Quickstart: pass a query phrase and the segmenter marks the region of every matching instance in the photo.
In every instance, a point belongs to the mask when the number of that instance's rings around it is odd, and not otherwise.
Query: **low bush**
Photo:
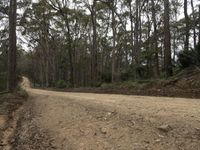
[[[28,99],[28,95],[27,91],[22,88],[20,87],[22,86],[17,86],[16,91],[17,95],[19,95],[21,97],[26,99],[27,97]]]
[[[55,85],[57,89],[58,88],[62,88],[60,89],[65,88],[69,87],[69,83],[68,85],[64,80],[58,80]]]
[[[111,82],[112,78],[111,72],[107,71],[106,71],[102,73],[101,78],[102,82],[109,83]]]
[[[200,66],[200,44],[198,44],[194,50],[186,50],[180,51],[178,55],[178,59],[180,64],[180,66],[182,69],[192,66]]]

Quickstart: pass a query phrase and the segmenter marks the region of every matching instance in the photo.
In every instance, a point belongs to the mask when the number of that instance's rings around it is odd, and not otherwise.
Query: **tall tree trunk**
[[[44,27],[45,32],[44,30],[45,34],[44,32],[45,36],[44,34],[45,41],[44,45],[45,43],[45,54],[46,52],[45,61],[45,83],[46,85],[44,86],[49,87],[49,58],[50,60],[49,56],[50,58],[49,53],[49,47],[48,32],[48,28],[49,28],[47,24],[48,24],[45,19],[45,29]]]
[[[49,48],[49,21],[46,17],[47,10],[45,6],[43,9],[42,15],[43,17],[42,35],[43,33],[42,38],[44,39],[43,44],[44,51],[44,55],[43,58],[44,56],[45,66],[44,64],[45,68],[44,72],[45,74],[45,86],[48,87],[49,87],[49,74],[50,76],[49,69],[49,58],[50,60],[49,51],[50,51]]]
[[[136,10],[135,23],[134,38],[134,46],[135,56],[136,66],[135,77],[138,78],[138,69],[140,60],[139,57],[140,57],[139,55],[140,51],[139,44],[139,25],[140,21],[139,16],[139,9],[140,5],[139,7],[140,0],[136,0]]]
[[[139,9],[138,11],[139,11],[138,17],[139,23],[139,28],[138,26],[139,31],[137,32],[139,32],[138,47],[138,53],[137,51],[138,59],[139,66],[140,64],[141,59],[140,61],[141,58],[141,49],[142,35],[142,17],[141,19],[142,14],[142,10],[141,1],[139,0],[138,4],[139,2],[139,7],[138,5]]]
[[[188,4],[187,6],[187,0],[184,0],[184,8],[185,22],[185,37],[184,48],[187,52],[189,49],[189,19],[187,9]]]
[[[172,74],[172,69],[171,54],[171,44],[170,39],[171,41],[170,28],[170,22],[169,24],[170,19],[170,15],[169,0],[165,0],[164,3],[164,65],[166,76],[167,77],[171,76]]]
[[[45,48],[46,46],[46,52],[45,65],[45,86],[48,87],[49,87],[49,59],[48,50],[49,52],[48,45],[48,41],[46,41],[45,46],[46,44]]]
[[[41,62],[39,66],[41,66],[39,68],[40,74],[39,72],[40,76],[40,80],[41,82],[40,86],[43,87],[44,87],[44,79],[43,75],[44,77],[43,71],[44,73],[43,68],[43,63]]]
[[[131,5],[132,1],[133,0],[129,0],[128,2],[129,6],[130,20],[131,26],[131,42],[130,40],[131,45],[132,53],[131,51],[132,55],[132,64],[134,64],[135,57],[134,44],[133,37],[134,33],[133,20],[132,7],[132,3]]]
[[[11,92],[13,92],[16,87],[16,56],[16,49],[17,51],[16,42],[16,17],[17,1],[15,0],[10,0],[9,18],[9,44],[8,61],[8,90]]]
[[[198,21],[199,25],[199,29],[197,30],[199,30],[198,41],[199,43],[197,44],[200,44],[200,4],[199,6],[199,16],[197,17],[199,17]]]
[[[146,35],[147,43],[145,48],[147,52],[147,57],[148,55],[147,60],[147,65],[146,69],[147,67],[148,77],[151,77],[152,76],[152,72],[150,71],[152,71],[151,62],[151,57],[149,55],[149,51],[151,51],[150,44],[150,39],[149,41],[150,38],[151,26],[149,14],[147,11],[147,28]]]
[[[154,62],[155,65],[154,66],[155,70],[154,68],[154,74],[156,78],[159,76],[159,64],[158,49],[158,41],[157,28],[156,13],[155,5],[154,0],[151,0],[152,4],[152,17],[154,29],[153,44],[153,48],[155,52],[154,55],[155,64]]]
[[[112,15],[112,26],[113,38],[113,42],[112,57],[112,82],[114,82],[116,78],[115,68],[115,64],[116,54],[115,55],[116,51],[115,48],[116,50],[116,28],[115,13],[115,9],[114,11],[115,7],[114,0],[112,0],[112,5],[111,3],[112,7],[111,5],[112,9],[111,7]]]
[[[136,58],[136,65],[138,65],[138,61],[139,61],[138,57],[138,53],[139,39],[139,0],[136,0],[136,9],[135,24],[135,29],[134,34],[135,32],[134,37],[134,39],[135,43],[134,41],[136,56],[135,55]]]
[[[67,29],[67,37],[68,47],[69,61],[70,71],[69,80],[72,87],[74,87],[74,71],[73,56],[73,50],[72,43],[71,32],[69,23],[68,14],[64,14],[61,8],[57,8],[59,9],[59,12],[62,16],[64,20],[65,18],[65,22]]]
[[[176,48],[177,50],[176,38],[177,36],[175,31],[173,34],[173,62],[177,61],[176,60],[175,57],[176,59]]]
[[[151,54],[153,42],[150,40],[151,26],[152,28],[151,24],[149,12],[147,12],[147,22],[148,26],[147,28],[146,39],[149,39],[146,41],[148,41],[146,45],[146,48],[145,48],[147,52],[148,56],[147,59],[147,63],[148,77],[152,77],[153,75],[152,70],[153,72],[152,67],[152,61],[153,59]]]
[[[71,86],[74,87],[74,72],[73,57],[73,49],[72,45],[71,32],[69,24],[68,18],[66,15],[66,22],[65,20],[67,28],[67,32],[68,46],[69,61],[70,71],[70,80],[69,78]]]
[[[191,6],[192,10],[193,22],[194,22],[192,26],[193,26],[193,34],[194,48],[195,48],[197,44],[196,43],[196,25],[195,20],[196,20],[194,7],[193,0],[191,0]]]
[[[97,61],[98,61],[97,58],[98,60],[97,55],[97,38],[96,23],[96,0],[93,0],[93,3],[91,13],[92,26],[93,30],[93,37],[92,52],[92,57],[91,61],[92,59],[91,66],[91,72],[92,84],[95,85],[97,81],[98,64]]]

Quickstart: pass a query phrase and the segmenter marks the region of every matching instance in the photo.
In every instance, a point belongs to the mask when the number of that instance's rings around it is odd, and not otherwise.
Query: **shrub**
[[[137,68],[133,65],[129,65],[126,69],[122,70],[121,70],[120,74],[120,78],[122,81],[126,81],[130,80],[135,79],[135,68]]]
[[[63,80],[58,80],[55,85],[56,85],[57,88],[64,88],[68,87],[68,84]]]
[[[178,57],[178,58],[180,65],[181,68],[185,68],[189,67],[193,65],[198,66],[200,66],[200,44],[198,44],[196,48],[193,50],[184,50],[179,52]]]
[[[27,97],[28,99],[28,95],[27,91],[22,88],[20,87],[22,86],[17,86],[16,89],[16,93],[21,97],[26,99]]]
[[[192,56],[195,54],[191,51],[189,51],[183,50],[185,51],[181,51],[178,55],[179,61],[181,68],[186,68],[190,66],[191,65],[195,64],[194,57],[196,56]]]
[[[101,77],[102,81],[102,82],[109,83],[111,82],[112,78],[111,72],[107,71],[103,72]]]

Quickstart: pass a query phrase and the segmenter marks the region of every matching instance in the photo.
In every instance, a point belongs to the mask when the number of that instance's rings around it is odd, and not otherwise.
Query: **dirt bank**
[[[21,109],[22,105],[25,101],[26,99],[22,97],[17,94],[1,94],[0,97],[0,150],[8,150],[12,149],[12,145],[11,145],[13,138],[14,134],[17,124],[19,116],[18,113]]]
[[[67,92],[74,92],[95,93],[120,94],[131,95],[152,96],[160,96],[171,97],[192,98],[200,98],[200,69],[197,67],[190,67],[167,79],[159,79],[145,80],[131,81],[121,82],[117,83],[103,84],[99,87],[93,87],[73,88],[59,89],[53,88],[49,88],[45,90],[51,90]]]

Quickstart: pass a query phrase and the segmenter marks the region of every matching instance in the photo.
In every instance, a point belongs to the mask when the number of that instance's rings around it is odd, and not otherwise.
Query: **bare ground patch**
[[[0,95],[0,150],[8,150],[11,148],[11,144],[12,138],[13,137],[17,122],[18,118],[18,114],[17,116],[18,111],[21,107],[25,100],[25,99],[16,94],[2,94],[4,95]]]

